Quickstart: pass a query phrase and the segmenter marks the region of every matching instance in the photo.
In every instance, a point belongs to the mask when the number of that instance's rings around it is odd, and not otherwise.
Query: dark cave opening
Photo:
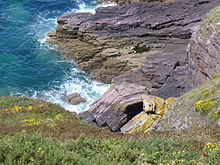
[[[143,110],[143,102],[139,102],[128,106],[127,107],[125,110],[125,114],[127,114],[127,122],[137,115],[138,114],[142,112]]]

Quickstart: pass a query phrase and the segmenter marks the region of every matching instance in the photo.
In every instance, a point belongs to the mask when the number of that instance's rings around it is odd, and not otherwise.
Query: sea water
[[[45,43],[46,34],[51,31],[54,31],[56,24],[56,18],[66,12],[74,11],[77,12],[89,11],[94,13],[97,6],[94,1],[88,0],[81,1],[79,0],[0,0],[0,96],[5,96],[9,95],[16,96],[26,96],[34,98],[40,98],[46,101],[58,104],[70,111],[81,112],[87,110],[90,103],[107,91],[109,87],[109,85],[96,82],[89,79],[87,73],[79,70],[73,61],[63,59],[58,51]],[[66,96],[72,93],[80,93],[83,98],[85,98],[88,102],[77,105],[70,105],[65,102],[65,96]]]

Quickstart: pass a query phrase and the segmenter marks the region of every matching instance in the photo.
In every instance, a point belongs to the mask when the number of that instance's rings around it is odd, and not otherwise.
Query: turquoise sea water
[[[102,94],[108,89],[108,85],[95,82],[89,80],[87,74],[77,69],[77,68],[73,61],[65,60],[61,58],[59,52],[51,48],[46,44],[44,42],[47,32],[53,31],[56,25],[56,18],[66,12],[82,9],[92,9],[95,7],[93,1],[89,0],[80,1],[74,0],[0,0],[0,96],[12,95],[15,96],[26,96],[45,99],[44,100],[60,104],[63,107],[72,111],[83,111],[87,109],[89,104]],[[87,103],[76,106],[67,105],[64,100],[65,95],[72,94],[70,93],[77,92],[87,99]]]

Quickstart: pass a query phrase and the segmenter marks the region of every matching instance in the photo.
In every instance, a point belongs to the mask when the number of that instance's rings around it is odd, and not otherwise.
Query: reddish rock
[[[109,83],[113,81],[116,85],[122,82],[134,83],[146,86],[152,95],[156,95],[165,98],[173,96],[176,97],[185,91],[185,87],[184,83],[187,76],[187,65],[188,61],[186,49],[192,34],[195,30],[202,18],[214,7],[220,4],[220,0],[177,0],[174,2],[147,2],[131,3],[108,7],[101,7],[96,10],[96,14],[84,13],[68,13],[58,19],[58,26],[56,30],[56,35],[52,35],[52,41],[57,40],[58,47],[63,53],[64,57],[71,58],[75,60],[80,69],[84,70],[90,73],[91,78],[102,82]],[[189,63],[193,64],[193,60]],[[210,47],[209,49],[215,50]]]
[[[220,29],[218,19],[219,21],[220,15],[219,17],[220,11],[220,7],[214,9],[204,20],[197,32],[194,35],[189,45],[188,49],[189,71],[186,84],[187,84],[187,89],[191,89],[196,87],[206,82],[211,79],[212,79],[212,76],[219,72],[220,72]]]
[[[133,117],[143,111],[143,97],[144,97],[148,96],[147,92],[146,87],[138,85],[132,84],[122,84],[120,85],[111,87],[103,96],[98,99],[92,104],[91,105],[89,110],[78,115],[79,119],[81,119],[97,125],[99,126],[106,127],[113,131],[117,131]],[[134,104],[133,111],[134,112],[130,112],[126,113],[126,106],[131,105]],[[134,114],[132,117],[132,113]]]

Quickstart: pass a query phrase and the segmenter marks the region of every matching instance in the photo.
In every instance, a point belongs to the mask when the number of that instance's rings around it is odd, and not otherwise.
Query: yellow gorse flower
[[[46,124],[51,127],[53,127],[57,125],[55,122],[58,121],[64,121],[65,119],[65,117],[61,114],[56,115],[53,119],[49,119],[37,120],[33,118],[31,119],[22,120],[17,123],[22,124],[27,124],[28,126],[41,125],[42,123]]]
[[[20,111],[20,110],[24,110],[28,111],[33,109],[33,106],[13,106],[15,107],[7,108],[2,109],[3,112],[11,112],[16,113]]]
[[[26,124],[30,126],[36,125],[40,125],[41,123],[41,121],[37,121],[36,119],[26,119],[28,120],[23,120],[19,121],[19,124]]]
[[[64,120],[64,116],[61,114],[59,114],[55,116],[54,118],[55,122],[57,120],[63,121]]]
[[[204,148],[205,153],[209,155],[210,154],[214,152],[220,151],[220,142],[216,142],[218,143],[205,143]]]

